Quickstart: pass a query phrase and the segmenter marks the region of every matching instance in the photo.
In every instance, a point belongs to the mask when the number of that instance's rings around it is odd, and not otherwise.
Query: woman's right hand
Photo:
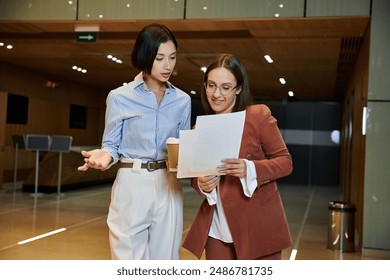
[[[99,149],[93,149],[95,150],[87,151],[82,151],[81,153],[84,157],[84,165],[78,167],[79,172],[80,171],[85,171],[91,168],[102,170],[105,170],[108,166],[112,160],[112,156],[103,150]]]
[[[220,180],[220,176],[213,175],[209,175],[209,176],[198,177],[198,184],[202,191],[208,193],[212,191],[217,187]]]

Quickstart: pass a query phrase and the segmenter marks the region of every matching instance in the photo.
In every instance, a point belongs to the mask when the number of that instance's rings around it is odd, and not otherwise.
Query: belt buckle
[[[147,171],[151,172],[157,170],[158,168],[153,169],[151,166],[151,164],[158,164],[158,162],[156,161],[149,161],[147,162],[146,163],[146,167]]]

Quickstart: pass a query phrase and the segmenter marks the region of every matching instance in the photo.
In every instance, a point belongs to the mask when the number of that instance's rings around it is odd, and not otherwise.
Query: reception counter
[[[90,150],[98,147],[75,146],[68,152],[62,154],[61,185],[61,191],[65,191],[80,188],[107,183],[112,183],[115,179],[116,173],[119,167],[115,165],[109,169],[104,171],[94,169],[90,169],[84,172],[76,169],[83,164],[83,157],[81,154],[81,150]],[[42,158],[39,163],[38,188],[38,192],[47,193],[57,192],[59,171],[59,161],[60,153],[48,151],[49,152],[42,152]],[[35,185],[35,171],[32,171],[23,183],[23,192],[33,192]]]

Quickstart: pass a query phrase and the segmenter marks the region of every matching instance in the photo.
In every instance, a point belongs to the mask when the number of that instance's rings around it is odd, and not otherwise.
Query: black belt
[[[143,163],[141,164],[141,168],[146,169],[150,172],[160,169],[166,169],[167,167],[166,162],[164,161],[149,161],[145,163]],[[121,162],[120,164],[119,162],[119,168],[131,168],[133,167],[133,163],[125,163]]]

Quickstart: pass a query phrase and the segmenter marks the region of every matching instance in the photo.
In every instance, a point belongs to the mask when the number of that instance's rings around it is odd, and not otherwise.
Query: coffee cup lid
[[[166,140],[166,144],[179,144],[179,139],[180,138],[170,137]]]

